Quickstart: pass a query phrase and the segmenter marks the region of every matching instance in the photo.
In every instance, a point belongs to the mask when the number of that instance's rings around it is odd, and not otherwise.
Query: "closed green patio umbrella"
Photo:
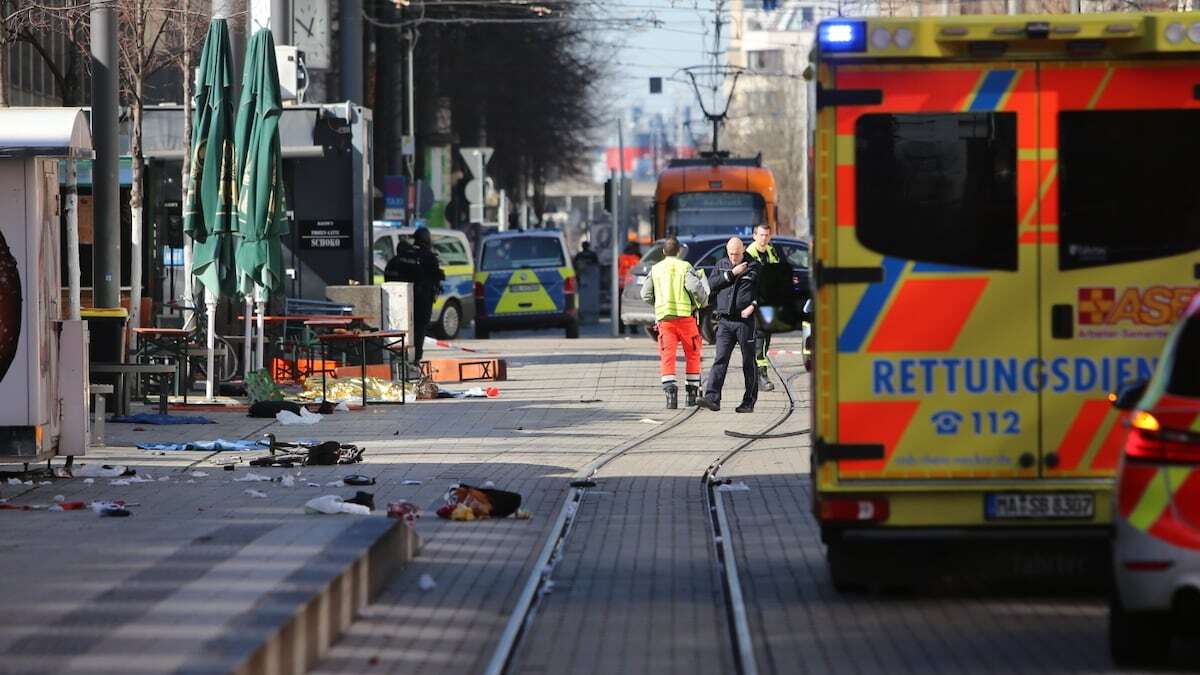
[[[246,298],[246,353],[248,365],[251,295],[257,300],[257,343],[256,368],[263,368],[263,318],[265,299],[283,287],[283,269],[281,239],[288,231],[282,171],[282,157],[279,128],[282,105],[273,37],[269,30],[263,29],[254,34],[247,47],[242,90],[235,128],[236,165],[239,187],[236,220],[238,239],[236,254],[238,291]]]
[[[212,400],[214,384],[214,366],[215,314],[217,297],[233,295],[236,288],[232,234],[236,204],[234,176],[233,113],[230,43],[225,19],[212,19],[201,56],[194,98],[194,119],[188,194],[184,212],[184,230],[193,240],[193,264],[191,273],[204,288],[208,315],[208,368],[207,397]]]

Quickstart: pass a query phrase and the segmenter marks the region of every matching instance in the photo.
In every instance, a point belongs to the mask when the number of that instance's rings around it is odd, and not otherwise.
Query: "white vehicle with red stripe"
[[[1110,612],[1110,645],[1114,660],[1123,665],[1157,664],[1168,657],[1172,636],[1182,633],[1200,637],[1200,298],[1194,301],[1171,336],[1150,382],[1135,383],[1114,399],[1115,407],[1133,410],[1130,433],[1125,445],[1118,481],[1114,560],[1116,584]]]

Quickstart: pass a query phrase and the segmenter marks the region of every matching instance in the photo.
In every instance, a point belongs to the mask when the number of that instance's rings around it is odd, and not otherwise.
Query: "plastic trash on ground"
[[[343,513],[358,515],[370,515],[370,509],[363,505],[347,503],[339,495],[325,495],[309,500],[305,505],[305,512],[311,514],[325,514],[329,515]]]
[[[744,482],[739,481],[735,483],[723,483],[717,486],[717,490],[723,492],[731,492],[750,491],[750,487]]]
[[[252,489],[245,489],[244,493],[254,498],[263,499],[267,498],[267,494],[261,491]]]
[[[277,421],[284,425],[310,425],[320,422],[323,416],[319,414],[310,412],[307,408],[301,407],[298,415],[289,411],[283,410],[279,411],[275,417]]]
[[[234,482],[269,482],[273,480],[271,477],[257,474],[248,471],[245,475],[234,479]]]
[[[431,575],[426,573],[421,575],[418,581],[418,587],[423,591],[433,590],[437,584]]]
[[[516,493],[488,488],[478,488],[461,484],[451,486],[443,497],[444,505],[437,509],[438,516],[449,520],[473,520],[485,518],[503,518],[513,514],[519,509],[523,497]]]
[[[387,516],[390,518],[397,518],[409,523],[412,523],[420,517],[420,509],[413,503],[406,501],[400,501],[387,504]]]
[[[85,477],[115,478],[126,474],[128,468],[122,465],[112,465],[84,464],[79,470],[77,475]]]

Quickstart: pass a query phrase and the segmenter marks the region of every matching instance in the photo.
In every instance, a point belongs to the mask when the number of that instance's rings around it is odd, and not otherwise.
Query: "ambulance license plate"
[[[537,291],[542,287],[538,284],[514,284],[509,287],[509,291],[514,293],[535,292]]]
[[[1091,519],[1094,515],[1094,495],[1089,493],[1077,493],[990,493],[985,495],[985,515],[988,520],[1027,519]]]

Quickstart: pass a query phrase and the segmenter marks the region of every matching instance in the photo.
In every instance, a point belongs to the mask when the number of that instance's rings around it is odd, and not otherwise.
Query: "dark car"
[[[784,237],[774,237],[771,243],[793,268],[794,301],[789,305],[766,308],[761,313],[765,319],[769,314],[771,333],[786,332],[800,329],[803,321],[808,320],[803,308],[810,295],[808,279],[809,255],[808,244],[801,240]],[[631,280],[626,286],[622,294],[621,320],[626,324],[645,326],[647,334],[653,336],[654,308],[640,298],[641,287],[651,267],[662,259],[662,240],[654,244],[638,263],[630,270]],[[707,275],[724,255],[729,236],[696,235],[678,237],[682,247],[681,257]],[[710,309],[706,306],[701,315],[700,328],[705,341],[712,345],[715,339],[715,327]],[[741,237],[747,247],[752,241],[751,237]]]

